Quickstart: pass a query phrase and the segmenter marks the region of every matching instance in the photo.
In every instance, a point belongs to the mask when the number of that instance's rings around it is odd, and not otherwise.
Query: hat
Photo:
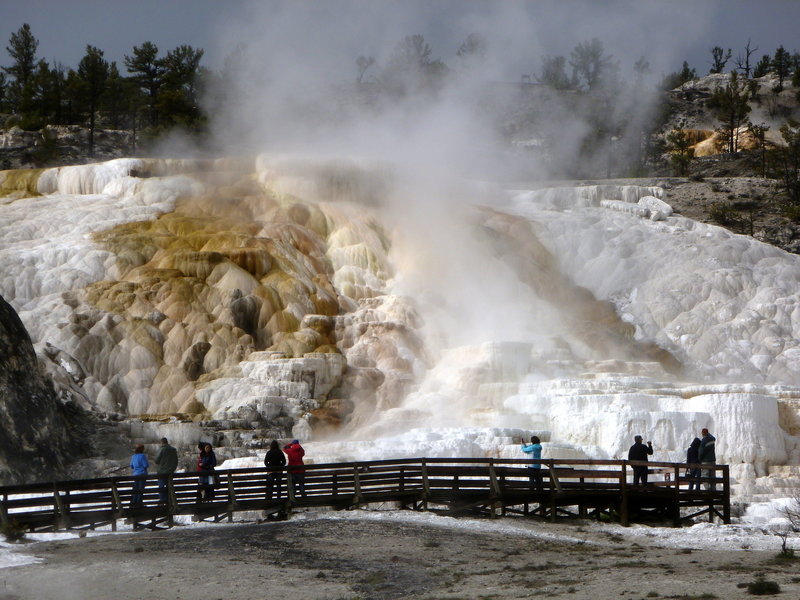
[[[300,443],[298,439],[295,439],[290,443],[294,444],[298,444]]]
[[[642,440],[642,436],[640,435],[636,435],[634,438],[635,441],[640,441]]]

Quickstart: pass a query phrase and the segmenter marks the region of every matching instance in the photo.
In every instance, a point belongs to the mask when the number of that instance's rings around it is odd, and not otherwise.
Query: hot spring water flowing
[[[354,160],[263,156],[256,160],[183,161],[122,159],[100,164],[0,174],[0,294],[18,311],[62,396],[93,410],[146,417],[177,440],[197,433],[188,417],[224,425],[229,444],[244,444],[256,437],[302,437],[314,461],[410,456],[519,456],[515,438],[537,434],[544,442],[544,456],[623,458],[636,433],[654,441],[656,460],[684,461],[686,448],[703,426],[717,435],[719,460],[731,464],[740,497],[754,499],[783,493],[800,461],[797,444],[800,439],[800,258],[746,237],[675,215],[662,188],[617,185],[524,189],[420,181],[390,166]]]

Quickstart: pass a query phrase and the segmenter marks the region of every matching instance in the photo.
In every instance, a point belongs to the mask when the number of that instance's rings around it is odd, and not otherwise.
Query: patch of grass
[[[378,585],[384,583],[386,580],[386,575],[381,572],[374,572],[366,575],[366,577],[362,580],[361,584],[372,585]]]
[[[690,554],[694,551],[690,548],[682,548],[677,551],[676,550],[676,554]]]
[[[429,539],[424,542],[424,547],[429,548],[437,548],[441,546],[441,543],[438,541],[433,539]]]
[[[774,595],[780,593],[780,587],[778,583],[774,581],[770,581],[763,579],[759,579],[755,581],[747,584],[747,592],[752,595]]]
[[[648,598],[654,598],[659,597],[659,593],[654,591],[651,591],[646,594],[647,599]]]

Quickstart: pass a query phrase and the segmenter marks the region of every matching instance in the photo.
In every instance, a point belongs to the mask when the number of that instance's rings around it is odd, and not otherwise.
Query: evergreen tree
[[[711,49],[712,57],[712,66],[709,72],[711,74],[715,74],[722,73],[728,61],[732,55],[731,49],[728,49],[726,53],[721,47],[717,46]]]
[[[158,123],[158,94],[163,82],[164,68],[163,63],[158,57],[158,49],[156,45],[149,41],[133,48],[133,56],[125,55],[124,62],[128,71],[146,95],[148,100],[150,126],[155,127]]]
[[[599,39],[594,38],[590,41],[578,44],[571,53],[569,63],[573,70],[573,79],[579,85],[584,84],[591,91],[596,90],[606,83],[614,67],[611,55],[605,55],[603,44]]]
[[[787,196],[791,210],[790,214],[795,218],[799,215],[800,203],[800,122],[791,119],[779,129],[785,144],[777,147],[770,152],[772,158],[771,163],[775,169],[774,175],[779,179],[780,186]]]
[[[538,78],[540,82],[552,88],[559,90],[570,89],[570,80],[566,72],[566,58],[563,56],[554,56],[544,55],[542,58],[542,71]]]
[[[127,96],[133,92],[130,88],[130,83],[125,80],[120,74],[115,61],[110,63],[106,82],[105,91],[102,101],[102,109],[106,111],[111,125],[113,129],[119,129],[123,122],[123,118],[126,112],[127,101]]]
[[[784,82],[789,76],[791,69],[792,62],[790,54],[781,45],[776,51],[771,63],[771,67],[778,77],[778,82],[773,89],[776,92],[781,92],[784,88]]]
[[[460,65],[464,68],[470,68],[477,64],[479,64],[485,59],[487,51],[487,44],[485,38],[480,33],[473,32],[468,35],[457,51],[457,55],[460,61]]]
[[[162,85],[159,95],[158,106],[161,125],[167,127],[177,125],[191,128],[196,126],[202,119],[197,96],[197,90],[200,62],[204,53],[203,49],[195,49],[187,45],[182,45],[169,52],[161,62],[163,68]]]
[[[709,101],[709,106],[714,111],[717,118],[721,123],[721,127],[717,131],[724,143],[727,152],[734,153],[738,151],[739,131],[743,125],[749,124],[746,118],[751,109],[749,102],[750,96],[746,85],[740,80],[736,71],[731,71],[729,83],[725,87],[721,87],[716,90]]]
[[[695,150],[691,147],[692,143],[689,136],[681,124],[678,128],[673,130],[666,136],[667,148],[670,153],[670,161],[677,174],[681,176],[689,175],[690,165],[694,157]]]
[[[82,97],[85,107],[89,113],[89,155],[94,157],[94,134],[96,123],[96,116],[101,100],[106,88],[106,84],[109,74],[109,64],[103,57],[103,51],[87,44],[86,54],[80,62],[77,73],[79,79],[82,85]]]
[[[663,79],[660,88],[666,90],[672,90],[677,88],[689,81],[697,79],[697,74],[695,68],[690,68],[687,61],[684,60],[681,71],[672,73],[668,75]]]
[[[447,67],[443,61],[432,59],[432,49],[421,34],[404,37],[395,48],[386,66],[381,72],[381,82],[383,86],[390,94],[400,97],[419,92],[434,92],[440,88],[448,71]]]
[[[763,55],[762,57],[756,65],[753,71],[753,78],[759,78],[765,76],[770,70],[772,61],[770,55]]]
[[[36,53],[39,41],[32,34],[29,24],[25,23],[18,31],[12,34],[9,43],[6,49],[13,61],[11,67],[3,67],[3,71],[14,79],[8,85],[8,97],[13,111],[24,117],[28,113],[33,109],[33,78],[36,67]]]

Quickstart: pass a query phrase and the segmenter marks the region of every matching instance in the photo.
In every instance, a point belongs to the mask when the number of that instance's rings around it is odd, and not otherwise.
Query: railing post
[[[629,526],[628,494],[627,481],[627,461],[623,461],[621,466],[620,483],[621,494],[620,509],[620,522],[622,526]]]
[[[362,503],[362,499],[360,477],[358,467],[354,462],[353,466],[354,486],[354,505],[358,505]]]
[[[175,490],[173,474],[170,474],[167,481],[167,485],[169,509],[170,515],[171,515],[177,512],[178,506],[177,498]]]
[[[232,522],[233,513],[237,507],[237,503],[234,484],[230,471],[226,472],[227,481],[228,497],[228,501],[227,514],[228,522]]]
[[[287,469],[287,498],[290,506],[293,506],[295,501],[294,493],[293,480],[291,471]]]
[[[679,481],[681,467],[678,465],[674,465],[674,496],[673,519],[673,525],[676,527],[680,526],[680,479]]]
[[[55,531],[60,527],[67,529],[69,528],[69,517],[61,498],[57,488],[57,483],[53,481],[53,488],[54,506],[55,510],[53,526]]]
[[[428,499],[430,490],[429,486],[427,466],[425,457],[421,461],[421,474],[422,478],[423,490],[421,496],[423,510],[428,511]]]
[[[501,493],[497,477],[494,463],[494,459],[489,459],[489,466],[490,488],[491,491],[490,496],[492,503],[491,513],[493,517],[497,517],[497,508],[500,503],[500,497]]]
[[[3,498],[0,502],[0,524],[2,524],[4,530],[8,531],[9,521],[8,513],[6,505],[8,498],[7,494],[3,494]]]
[[[722,468],[723,480],[723,522],[726,524],[730,524],[730,482],[729,466],[724,464]]]

